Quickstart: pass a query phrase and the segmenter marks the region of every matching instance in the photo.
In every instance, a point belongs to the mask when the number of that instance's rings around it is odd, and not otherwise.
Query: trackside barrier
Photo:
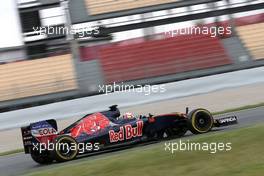
[[[113,104],[117,104],[121,107],[127,107],[147,103],[181,97],[189,96],[197,94],[201,94],[223,89],[247,85],[264,82],[264,67],[250,69],[216,75],[181,81],[165,84],[166,91],[163,93],[154,93],[150,95],[145,95],[145,93],[127,92],[117,92],[106,95],[106,94],[72,100],[36,107],[25,109],[2,113],[0,117],[0,129],[12,128],[21,126],[30,122],[53,118],[57,119],[61,119],[79,116],[89,113],[104,110],[109,106]]]

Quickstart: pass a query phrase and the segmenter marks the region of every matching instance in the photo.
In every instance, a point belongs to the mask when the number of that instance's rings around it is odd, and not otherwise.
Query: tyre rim
[[[60,146],[64,146],[61,148],[61,147],[58,149],[61,156],[65,158],[71,158],[75,155],[76,151],[74,150],[72,150],[73,145],[75,145],[75,143],[73,143],[67,140],[61,140],[59,143]]]
[[[211,125],[211,117],[208,113],[204,112],[200,111],[202,112],[197,112],[195,122],[196,125],[195,126],[199,129],[203,131],[208,131],[206,130],[210,129]]]

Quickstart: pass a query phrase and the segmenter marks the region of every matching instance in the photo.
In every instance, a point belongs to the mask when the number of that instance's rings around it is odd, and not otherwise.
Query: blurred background
[[[1,25],[0,32],[0,108],[1,112],[86,96],[98,94],[98,85],[117,83],[138,84],[155,84],[164,83],[260,66],[264,66],[264,4],[262,0],[165,0],[161,1],[155,0],[73,0],[64,1],[54,0],[6,0],[0,2],[0,21]],[[212,31],[192,33],[187,31],[194,28],[205,29],[219,29],[217,35],[212,36]],[[73,32],[55,32],[64,29]]]

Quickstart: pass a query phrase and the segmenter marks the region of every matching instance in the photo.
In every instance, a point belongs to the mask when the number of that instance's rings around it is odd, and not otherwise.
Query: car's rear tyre
[[[39,151],[31,151],[31,158],[36,162],[40,164],[47,165],[45,164],[50,164],[52,163],[54,159],[51,157],[50,156],[48,152],[39,153]]]
[[[198,109],[191,111],[188,115],[190,127],[190,131],[194,134],[198,134],[205,133],[209,132],[213,126],[214,120],[212,115],[208,110],[204,109]]]
[[[55,140],[54,145],[55,143],[55,148],[53,152],[54,158],[57,162],[63,162],[72,160],[77,156],[78,152],[78,145],[75,139],[70,136],[66,136],[66,135],[64,136],[60,136]]]

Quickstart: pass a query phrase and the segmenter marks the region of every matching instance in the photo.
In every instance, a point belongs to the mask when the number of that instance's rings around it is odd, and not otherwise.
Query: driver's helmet
[[[123,114],[122,118],[125,119],[134,119],[135,118],[133,114],[129,112],[127,112]]]

